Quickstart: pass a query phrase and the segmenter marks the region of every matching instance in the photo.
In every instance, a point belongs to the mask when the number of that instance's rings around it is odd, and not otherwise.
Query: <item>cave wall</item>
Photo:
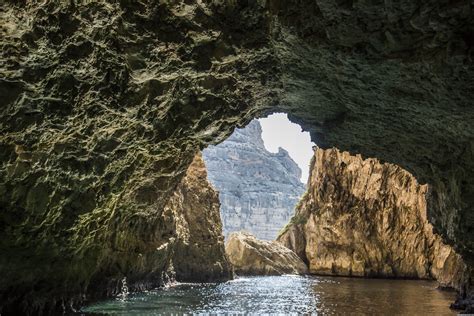
[[[254,101],[266,102],[268,96],[248,88],[262,86],[258,74],[265,73],[273,67],[255,68],[258,63],[266,64],[272,58],[264,44],[265,28],[260,19],[248,20],[222,12],[222,20],[214,20],[211,9],[203,5],[153,1],[135,2],[45,1],[9,1],[1,3],[2,49],[0,157],[1,161],[0,206],[0,297],[1,305],[36,314],[82,301],[86,289],[90,297],[112,295],[116,276],[126,276],[130,288],[149,288],[161,284],[161,273],[166,271],[166,246],[175,235],[172,217],[162,220],[165,205],[184,175],[197,150],[207,143],[220,141],[230,134],[235,126],[250,121],[259,107]],[[264,30],[252,36],[238,35],[251,27]],[[142,254],[146,263],[137,262],[135,254]],[[225,25],[233,26],[239,32],[230,39],[234,31]],[[270,83],[271,71],[265,76]]]
[[[2,102],[0,133],[0,273],[3,277],[0,287],[2,305],[7,305],[13,299],[41,311],[44,301],[79,300],[86,284],[90,291],[107,291],[107,282],[92,282],[99,275],[110,281],[115,270],[132,271],[137,262],[125,260],[124,251],[144,252],[150,245],[150,232],[164,235],[167,229],[155,227],[155,220],[181,180],[197,149],[222,141],[238,126],[243,126],[256,116],[284,110],[324,147],[332,146],[399,164],[433,187],[427,214],[435,229],[470,263],[474,257],[474,180],[474,111],[472,101],[473,72],[472,67],[473,20],[472,5],[469,1],[444,2],[440,1],[375,1],[283,0],[115,1],[2,1],[0,13],[1,31],[0,98]]]
[[[275,52],[282,64],[283,93],[280,108],[290,113],[289,117],[310,131],[313,140],[324,148],[334,147],[397,164],[414,174],[421,183],[431,183],[433,193],[430,198],[429,217],[438,232],[469,260],[474,259],[474,209],[474,187],[471,180],[474,175],[474,109],[472,99],[474,80],[472,64],[474,31],[472,4],[467,1],[450,2],[436,1],[385,2],[345,1],[338,2],[320,0],[316,1],[291,1],[272,9],[279,14],[281,23],[275,31]]]

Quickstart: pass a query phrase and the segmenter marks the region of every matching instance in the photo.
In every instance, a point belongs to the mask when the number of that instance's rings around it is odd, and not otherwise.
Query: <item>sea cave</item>
[[[451,308],[469,313],[474,311],[474,68],[474,5],[468,0],[455,1],[251,0],[192,0],[90,1],[82,0],[4,1],[0,4],[1,39],[0,90],[0,315],[50,315],[78,313],[88,304],[128,293],[140,293],[166,287],[169,282],[225,282],[234,278],[234,264],[225,251],[218,194],[209,181],[201,151],[224,142],[235,130],[274,113],[285,113],[317,142],[306,189],[288,225],[277,237],[277,246],[265,240],[265,249],[283,246],[280,257],[303,262],[307,275],[345,276],[373,284],[364,286],[391,297],[389,278],[434,278],[458,291]],[[379,248],[367,258],[351,238]],[[320,224],[339,230],[344,238],[333,239]],[[344,283],[340,287],[349,293],[359,285]],[[241,236],[240,241],[263,242],[255,237]],[[393,256],[399,249],[410,249],[407,256]],[[317,304],[303,298],[293,306]],[[383,242],[397,238],[397,249]],[[311,251],[314,240],[325,247]],[[297,291],[308,285],[305,281],[294,286]],[[281,279],[260,279],[266,282],[277,284]],[[375,232],[387,232],[381,240]]]

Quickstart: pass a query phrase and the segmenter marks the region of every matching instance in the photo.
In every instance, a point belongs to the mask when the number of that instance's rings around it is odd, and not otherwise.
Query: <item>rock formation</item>
[[[176,226],[172,230],[176,235],[174,242],[170,246],[172,250],[172,265],[177,281],[183,281],[206,282],[227,280],[232,278],[232,268],[225,255],[224,240],[219,210],[219,201],[218,194],[207,180],[207,171],[202,157],[200,153],[195,157],[183,179],[165,207],[163,216],[173,220]]]
[[[206,162],[210,181],[219,192],[224,233],[226,237],[230,232],[244,230],[251,233],[260,239],[269,240],[274,240],[293,214],[295,205],[304,191],[304,185],[300,182],[301,170],[284,149],[280,148],[278,154],[271,153],[266,150],[261,136],[262,130],[259,122],[255,120],[243,129],[236,129],[232,135],[224,142],[216,146],[210,146],[203,151],[203,156]]]
[[[431,188],[427,217],[437,232],[461,254],[469,266],[474,265],[474,109],[472,105],[474,16],[471,1],[358,1],[306,0],[100,1],[25,1],[7,0],[0,3],[0,101],[0,269],[0,306],[32,306],[46,313],[61,300],[68,306],[81,298],[86,284],[88,292],[106,292],[118,266],[125,271],[135,271],[137,261],[123,259],[158,247],[148,232],[170,236],[159,215],[184,175],[197,150],[224,140],[238,126],[243,126],[257,116],[276,111],[289,113],[290,119],[302,125],[323,148],[333,146],[400,165]],[[469,297],[473,281],[465,280],[463,298]],[[91,283],[100,275],[105,282]]]
[[[84,288],[73,289],[67,288],[67,282],[61,289],[65,292],[73,290],[87,294],[71,302],[71,310],[85,300],[114,296],[120,292],[123,278],[126,277],[130,291],[137,291],[156,287],[173,280],[203,282],[228,280],[233,278],[233,270],[225,254],[224,239],[219,211],[219,201],[218,194],[207,180],[207,171],[202,157],[199,152],[194,158],[185,175],[163,209],[152,212],[132,214],[133,218],[129,219],[131,228],[115,231],[113,237],[116,243],[111,245],[102,245],[100,250],[106,253],[114,251],[123,253],[111,262],[102,263],[102,266],[108,266],[107,274],[98,273],[89,284],[83,284]],[[52,311],[56,304],[58,309],[68,309],[62,305],[67,301],[60,300],[43,302],[42,299],[49,300],[52,294],[45,290],[36,292],[31,288],[30,296],[38,305],[22,306],[13,300],[9,308],[2,311],[7,314],[22,315],[28,313],[42,313],[37,308],[46,303]],[[90,287],[94,289],[102,288],[96,284],[107,285],[103,292],[93,291]],[[10,293],[2,293],[3,297],[9,296],[19,300],[25,298],[16,298]],[[3,275],[2,280],[9,280],[10,276]],[[82,264],[92,264],[83,261]]]
[[[305,264],[294,252],[275,241],[265,241],[257,239],[256,237],[249,233],[243,231],[241,232],[233,232],[228,236],[225,247],[226,254],[234,267],[235,272],[239,275],[271,275],[294,274],[302,274],[307,273],[307,268]]]
[[[437,279],[442,286],[460,288],[465,268],[460,256],[449,246],[443,243],[440,237],[434,233],[432,225],[428,222],[426,197],[429,193],[427,185],[420,185],[413,176],[401,168],[392,164],[382,163],[375,159],[363,159],[360,155],[354,156],[336,149],[317,149],[311,163],[311,171],[308,183],[308,189],[298,206],[294,218],[277,240],[294,251],[308,264],[310,273],[329,275]]]

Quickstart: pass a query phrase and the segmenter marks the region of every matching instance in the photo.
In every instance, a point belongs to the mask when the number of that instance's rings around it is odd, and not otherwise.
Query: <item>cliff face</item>
[[[307,273],[307,268],[305,264],[294,252],[275,241],[265,241],[257,239],[252,234],[245,232],[232,232],[228,237],[225,248],[227,254],[230,261],[234,267],[236,273],[240,275],[271,275],[294,274],[302,274]]]
[[[219,192],[221,207],[221,213],[225,236],[234,231],[245,230],[250,232],[260,239],[273,240],[291,217],[294,212],[294,208],[304,190],[304,185],[300,182],[301,171],[285,150],[280,148],[278,153],[271,153],[266,150],[261,136],[262,130],[259,122],[255,120],[243,129],[238,129],[224,142],[216,146],[211,146],[202,151],[208,169],[209,179]]]
[[[311,163],[311,173],[308,182],[308,189],[298,206],[294,217],[278,240],[294,251],[307,262],[311,273],[330,275],[385,277],[435,278],[443,285],[459,289],[465,272],[465,267],[459,255],[449,246],[443,243],[440,237],[433,232],[433,226],[427,221],[427,205],[426,198],[429,194],[427,185],[420,185],[413,176],[401,168],[391,164],[384,164],[375,159],[362,159],[360,155],[355,156],[333,149],[323,150],[318,148]]]
[[[335,1],[329,0],[207,1],[24,1],[8,0],[0,2],[0,97],[2,104],[0,115],[0,247],[1,302],[5,306],[21,296],[23,304],[32,304],[41,309],[42,293],[50,293],[46,301],[71,301],[80,296],[85,283],[92,292],[106,290],[108,282],[90,283],[99,274],[111,282],[119,261],[123,270],[133,270],[135,262],[120,259],[157,246],[149,232],[167,235],[166,227],[155,224],[169,198],[183,177],[197,150],[224,140],[238,126],[243,126],[257,116],[276,111],[286,112],[326,148],[331,146],[398,164],[413,174],[420,182],[432,185],[428,218],[445,241],[453,245],[472,267],[474,259],[474,111],[472,104],[474,12],[470,1]]]

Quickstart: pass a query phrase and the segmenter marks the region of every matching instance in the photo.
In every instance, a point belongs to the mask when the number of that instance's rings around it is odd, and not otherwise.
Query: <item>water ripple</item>
[[[454,314],[448,307],[455,294],[451,292],[443,292],[436,289],[436,283],[425,281],[365,279],[286,275],[282,276],[258,277],[242,277],[223,283],[202,284],[184,283],[177,283],[167,288],[140,294],[130,295],[126,298],[105,301],[85,308],[82,312],[121,315],[149,316],[154,315],[249,315],[295,315],[299,314],[348,315],[365,315],[369,314],[388,315],[449,315]]]

